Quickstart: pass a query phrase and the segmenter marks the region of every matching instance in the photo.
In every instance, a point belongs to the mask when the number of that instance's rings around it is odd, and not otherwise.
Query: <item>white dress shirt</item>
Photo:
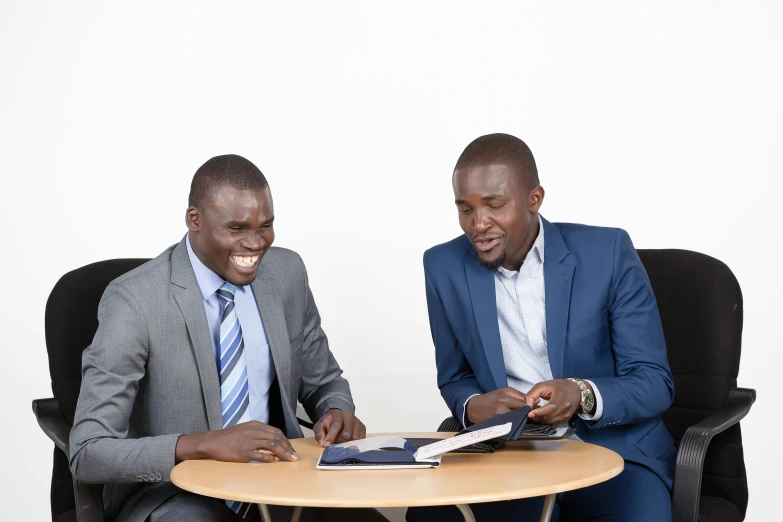
[[[513,271],[500,267],[495,274],[496,304],[499,330],[505,367],[509,386],[523,393],[527,393],[535,384],[553,379],[547,347],[544,268],[544,237],[542,220],[539,215],[539,232],[519,271]],[[585,379],[592,386],[596,401],[596,410],[593,415],[579,414],[582,419],[592,421],[600,419],[603,413],[603,405],[601,395],[594,383]],[[465,413],[463,409],[463,425],[465,425]],[[541,404],[547,403],[542,399]]]

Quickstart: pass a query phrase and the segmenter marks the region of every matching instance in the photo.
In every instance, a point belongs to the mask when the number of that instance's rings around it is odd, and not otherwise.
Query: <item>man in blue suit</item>
[[[425,279],[431,331],[435,346],[439,389],[452,413],[466,425],[530,404],[530,420],[547,424],[572,424],[578,439],[614,450],[626,460],[622,474],[602,484],[558,495],[552,521],[670,521],[672,480],[676,450],[660,416],[672,402],[673,386],[659,314],[649,278],[625,230],[549,222],[538,214],[544,197],[533,155],[525,143],[509,134],[492,134],[475,139],[464,151],[456,164],[452,182],[463,235],[427,251],[424,256]],[[477,520],[539,520],[544,498],[472,505]],[[410,509],[408,521],[463,520],[455,507]]]

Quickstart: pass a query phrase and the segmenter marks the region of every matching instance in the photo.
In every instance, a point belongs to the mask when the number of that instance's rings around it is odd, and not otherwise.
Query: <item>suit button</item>
[[[142,481],[143,479],[141,475],[138,475],[136,478],[137,481]]]
[[[146,475],[142,475],[143,481],[149,481],[149,476],[145,474]]]
[[[162,475],[158,473],[158,474],[155,475],[155,479],[159,481],[162,480]]]

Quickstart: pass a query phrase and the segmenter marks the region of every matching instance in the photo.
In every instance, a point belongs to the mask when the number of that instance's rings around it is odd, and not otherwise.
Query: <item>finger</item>
[[[555,425],[561,424],[568,421],[576,410],[576,405],[569,400],[566,395],[555,391],[552,395],[548,404],[538,409],[536,419],[539,422]]]
[[[499,403],[506,407],[508,411],[515,410],[525,406],[526,402],[524,397],[520,398],[510,396],[499,399]]]
[[[338,438],[338,442],[347,442],[352,440],[353,430],[355,423],[355,417],[351,415],[345,414],[343,416],[343,427],[340,433]]]
[[[362,422],[357,419],[354,425],[353,432],[353,440],[360,440],[366,438],[366,428]]]
[[[289,461],[295,461],[299,459],[298,455],[290,444],[288,440],[284,438],[282,440],[274,438],[266,438],[268,439],[257,440],[255,444],[257,450],[261,450],[269,452],[282,459]]]
[[[551,390],[548,386],[543,383],[537,383],[525,396],[526,404],[532,408],[538,403],[541,398],[547,399],[551,397]]]
[[[326,436],[324,440],[324,446],[334,443],[338,437],[342,429],[343,425],[342,419],[337,419],[333,418],[331,425]]]
[[[247,462],[257,462],[270,463],[279,462],[280,459],[277,455],[261,451],[251,450],[246,453]]]
[[[289,439],[278,429],[273,428],[271,431],[262,431],[256,438],[257,443],[262,443],[276,447],[281,448],[282,454],[276,451],[273,452],[281,456],[292,457],[287,460],[296,460],[298,456],[293,448]],[[272,441],[268,443],[263,441]]]
[[[506,397],[514,398],[520,400],[525,400],[525,394],[514,388],[510,387],[506,387],[501,390]]]
[[[316,423],[313,428],[314,436],[316,440],[323,448],[325,439],[326,436],[332,421],[331,414],[326,414],[318,421]]]
[[[531,411],[528,416],[529,418],[541,423],[549,424],[551,420],[554,416],[558,410],[559,406],[556,402],[550,401],[549,403],[536,409]]]
[[[275,436],[285,437],[285,434],[279,429],[269,425],[259,423],[261,427],[260,427],[258,431],[262,431],[271,434]]]
[[[290,447],[290,443],[283,431],[275,427],[258,422],[254,422],[253,431],[248,435],[254,440],[262,440],[273,439],[277,441],[282,441]]]

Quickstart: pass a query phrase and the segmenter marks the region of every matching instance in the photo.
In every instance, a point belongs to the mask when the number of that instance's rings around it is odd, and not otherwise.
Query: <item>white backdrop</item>
[[[679,247],[703,252],[727,262],[741,283],[745,300],[744,349],[739,384],[758,389],[759,399],[743,427],[751,496],[748,521],[762,521],[776,508],[781,455],[768,432],[781,426],[780,254],[783,151],[783,7],[776,1],[604,2],[478,4],[322,3],[310,5],[173,2],[111,4],[100,2],[3,2],[0,6],[0,130],[3,242],[1,271],[6,297],[0,303],[6,374],[2,379],[2,511],[26,520],[47,520],[51,445],[35,424],[29,401],[51,395],[43,333],[44,302],[57,279],[68,270],[104,258],[154,256],[182,237],[189,179],[201,163],[215,154],[238,153],[254,161],[269,178],[275,199],[277,243],[303,255],[332,348],[352,383],[360,415],[370,430],[433,430],[447,411],[437,392],[420,262],[423,250],[459,234],[450,185],[451,168],[465,144],[487,132],[508,132],[525,139],[535,153],[547,195],[542,212],[549,220],[626,227],[639,248]]]

